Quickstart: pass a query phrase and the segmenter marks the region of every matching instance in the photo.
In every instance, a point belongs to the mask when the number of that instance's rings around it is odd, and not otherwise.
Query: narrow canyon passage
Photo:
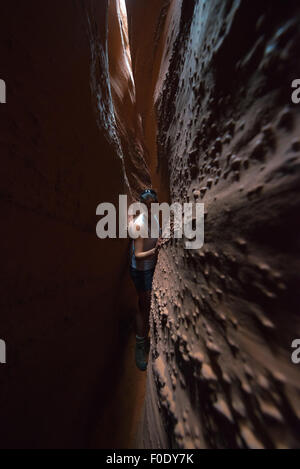
[[[288,8],[269,2],[210,2],[158,1],[154,2],[127,0],[128,20],[137,112],[141,115],[146,152],[144,156],[161,199],[175,202],[202,201],[205,205],[205,244],[201,250],[185,250],[181,239],[166,243],[160,253],[155,276],[151,315],[151,351],[147,377],[146,401],[137,441],[140,447],[215,448],[272,448],[297,447],[300,427],[297,406],[300,382],[299,370],[291,361],[291,344],[299,332],[297,281],[299,273],[299,225],[296,214],[299,208],[299,110],[291,101],[291,82],[300,73],[296,54],[299,47],[299,7],[291,1]]]
[[[0,51],[3,78],[7,84],[7,105],[0,107],[3,122],[0,131],[3,164],[0,191],[2,250],[0,337],[7,341],[7,364],[0,369],[0,447],[11,448],[300,448],[300,366],[291,361],[292,342],[300,337],[299,303],[300,257],[299,191],[300,177],[300,107],[292,101],[292,81],[299,78],[300,9],[297,1],[279,2],[272,0],[72,0],[44,2],[12,0],[2,12]],[[160,248],[153,284],[150,323],[151,343],[147,373],[137,370],[134,363],[136,296],[128,271],[129,239],[97,239],[97,205],[105,201],[118,206],[120,194],[126,194],[131,202],[137,200],[143,188],[156,188],[160,202],[205,203],[205,237],[202,249],[185,250],[184,239],[170,239]]]
[[[215,448],[281,448],[298,446],[299,424],[298,402],[300,381],[299,369],[291,362],[291,345],[299,330],[297,282],[299,278],[299,223],[297,217],[299,206],[299,110],[291,101],[291,83],[299,74],[299,9],[296,2],[289,2],[289,7],[269,2],[199,1],[141,1],[127,0],[129,33],[137,112],[141,117],[144,141],[144,158],[148,165],[152,181],[162,200],[177,202],[202,201],[205,205],[205,243],[203,248],[195,251],[185,250],[181,239],[166,243],[160,252],[155,276],[151,315],[151,350],[147,378],[146,402],[137,438],[140,447]]]

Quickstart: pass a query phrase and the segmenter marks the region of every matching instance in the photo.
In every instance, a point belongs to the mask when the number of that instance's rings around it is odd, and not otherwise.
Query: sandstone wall
[[[0,336],[7,342],[7,364],[0,369],[0,447],[87,447],[94,428],[115,386],[121,365],[120,330],[127,332],[129,318],[135,305],[133,291],[126,272],[127,254],[127,241],[109,240],[100,241],[96,236],[96,207],[101,201],[117,203],[119,193],[130,193],[130,183],[126,177],[126,151],[122,147],[113,104],[108,62],[108,6],[106,1],[87,0],[83,2],[70,0],[45,2],[32,0],[8,2],[1,10],[1,39],[0,43],[1,77],[7,84],[7,105],[1,105],[1,178],[0,182],[1,228],[1,301]],[[146,170],[135,184],[135,190],[149,181]],[[135,166],[127,154],[131,178],[134,179]]]
[[[291,341],[300,336],[299,311],[299,165],[300,151],[299,128],[299,108],[291,103],[291,82],[300,75],[298,55],[299,47],[299,10],[297,2],[251,1],[187,1],[169,2],[167,13],[156,3],[148,20],[157,32],[162,15],[168,18],[167,34],[161,33],[157,41],[162,49],[160,69],[153,94],[157,129],[157,166],[167,168],[169,176],[161,178],[169,188],[171,201],[199,201],[205,204],[205,246],[198,251],[184,250],[183,241],[171,240],[161,250],[155,276],[151,318],[151,360],[148,370],[145,412],[138,445],[146,447],[213,448],[272,448],[299,447],[299,367],[291,363]],[[142,32],[137,36],[131,35],[138,97],[142,86],[137,65],[141,55],[151,69],[146,52],[154,36]],[[129,0],[130,27],[133,32],[141,20],[141,2]]]
[[[150,185],[149,167],[153,184],[158,188],[161,199],[175,201],[201,201],[205,203],[205,246],[197,251],[186,251],[182,241],[171,241],[162,248],[155,277],[151,317],[151,349],[144,414],[138,444],[144,447],[216,448],[231,447],[299,447],[299,368],[291,363],[291,341],[300,334],[298,313],[299,253],[299,108],[291,103],[291,81],[298,77],[299,9],[296,0],[287,2],[232,0],[127,0],[130,45],[132,56],[133,78],[130,71],[127,34],[117,1],[72,0],[46,2],[14,0],[1,10],[1,78],[7,82],[7,104],[0,107],[2,116],[0,133],[2,158],[0,190],[2,248],[0,337],[7,341],[7,363],[0,371],[0,447],[88,447],[95,430],[118,379],[122,353],[120,335],[126,332],[135,304],[133,290],[127,275],[127,241],[115,240],[99,241],[96,237],[96,206],[103,201],[117,203],[120,192],[135,197],[142,187]]]

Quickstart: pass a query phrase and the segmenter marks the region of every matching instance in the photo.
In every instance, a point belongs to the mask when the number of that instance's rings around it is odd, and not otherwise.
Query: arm
[[[156,252],[156,247],[147,251],[144,251],[144,239],[142,238],[138,238],[134,240],[135,255],[136,259],[140,259],[139,260],[148,258],[154,256]]]

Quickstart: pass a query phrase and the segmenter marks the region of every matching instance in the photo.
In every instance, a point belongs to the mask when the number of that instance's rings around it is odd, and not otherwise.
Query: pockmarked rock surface
[[[104,411],[120,375],[120,334],[126,327],[136,299],[127,273],[128,241],[96,238],[96,206],[103,201],[118,204],[118,194],[128,194],[131,200],[152,181],[162,200],[203,202],[205,206],[205,246],[198,251],[184,250],[183,240],[172,240],[161,247],[154,282],[151,316],[151,347],[144,412],[137,445],[148,448],[299,448],[299,367],[291,363],[291,341],[300,337],[299,304],[299,107],[291,102],[291,82],[299,76],[299,6],[294,0],[288,2],[233,0],[126,0],[128,15],[128,35],[122,2],[112,0],[10,1],[1,11],[1,77],[7,84],[7,103],[0,107],[2,118],[0,132],[2,160],[0,190],[2,249],[1,267],[0,332],[7,345],[7,363],[1,368],[0,389],[1,416],[0,445],[4,448],[72,448],[97,446],[100,422],[110,423]],[[107,436],[115,429],[105,428]]]
[[[155,73],[152,101],[155,110],[156,150],[150,153],[155,174],[169,190],[171,202],[197,201],[205,203],[205,244],[201,250],[184,250],[183,240],[172,240],[161,247],[155,275],[151,315],[151,354],[148,369],[146,402],[138,443],[142,448],[299,448],[300,415],[299,409],[300,368],[291,362],[291,342],[300,335],[299,306],[299,260],[300,108],[291,102],[291,82],[299,76],[299,7],[297,2],[251,1],[182,1],[154,2],[151,15],[147,15],[147,28],[141,32],[142,7],[146,2],[127,0],[138,102],[143,109],[143,86],[150,86]],[[138,67],[138,61],[144,61],[148,79]],[[158,59],[159,72],[151,65]],[[147,54],[150,43],[155,56]]]

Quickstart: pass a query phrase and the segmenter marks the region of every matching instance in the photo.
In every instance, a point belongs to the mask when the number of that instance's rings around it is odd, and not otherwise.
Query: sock
[[[144,341],[145,339],[145,337],[141,337],[137,335],[136,334],[136,339],[139,341]]]

